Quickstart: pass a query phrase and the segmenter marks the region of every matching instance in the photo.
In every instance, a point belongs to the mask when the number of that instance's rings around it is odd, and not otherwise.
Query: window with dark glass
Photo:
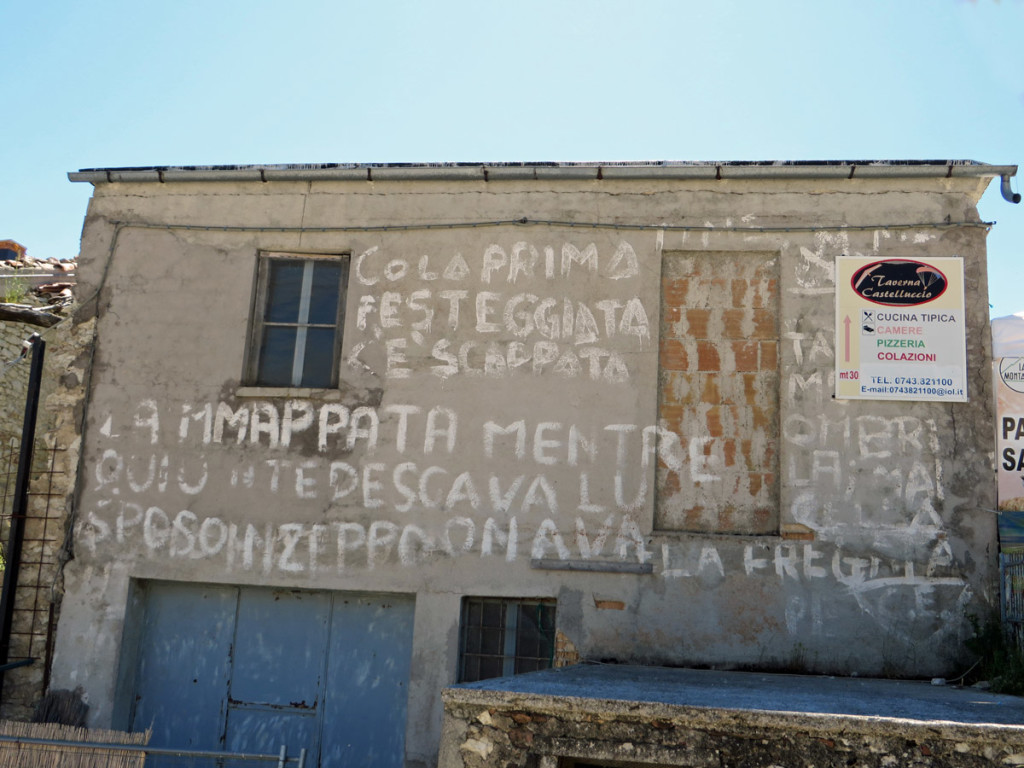
[[[266,254],[260,262],[248,381],[255,386],[323,388],[335,386],[337,382],[338,359],[341,343],[349,260],[346,256],[312,257],[287,254]]]
[[[554,662],[556,601],[544,599],[505,599],[468,597],[463,599],[459,669],[459,682],[468,682],[550,668]]]

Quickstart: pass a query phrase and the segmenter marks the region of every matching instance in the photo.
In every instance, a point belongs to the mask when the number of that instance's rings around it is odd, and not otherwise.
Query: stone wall
[[[93,339],[94,321],[79,322],[72,317],[47,330],[16,323],[0,321],[0,361],[9,361],[20,353],[22,341],[38,330],[46,341],[41,397],[37,414],[36,436],[18,588],[16,593],[9,660],[38,659],[31,665],[6,672],[0,718],[28,719],[48,685],[52,638],[63,592],[62,566],[67,554],[63,552],[77,477],[85,378]],[[1,533],[6,545],[24,412],[30,355],[0,377],[1,433],[4,439],[4,453],[14,453],[9,477],[0,477],[0,494],[5,499]]]
[[[832,768],[892,768],[910,766],[953,768],[1018,765],[1024,763],[1024,726],[887,719],[882,718],[675,706],[664,704],[520,695],[501,697],[492,692],[449,690],[443,694],[446,705],[439,768],[570,768],[575,765],[676,766],[691,768]]]
[[[21,354],[23,341],[31,335],[32,329],[24,324],[0,321],[0,436],[20,435],[24,410],[25,394],[27,390],[28,372],[28,360],[16,362]]]

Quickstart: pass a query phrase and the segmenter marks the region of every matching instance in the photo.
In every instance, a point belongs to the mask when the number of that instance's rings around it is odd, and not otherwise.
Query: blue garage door
[[[150,583],[145,587],[145,605],[132,707],[132,730],[153,729],[151,745],[193,749],[275,753],[286,743],[290,755],[307,748],[307,765],[320,767],[367,765],[391,768],[402,767],[414,605],[411,597],[235,587]]]

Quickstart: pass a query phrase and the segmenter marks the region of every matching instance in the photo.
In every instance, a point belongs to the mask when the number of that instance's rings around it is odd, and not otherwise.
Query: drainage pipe
[[[1021,202],[1021,195],[1018,193],[1013,193],[1010,186],[1010,180],[1011,176],[1008,174],[1003,174],[1001,177],[1001,193],[1004,199],[1012,203],[1017,204]]]

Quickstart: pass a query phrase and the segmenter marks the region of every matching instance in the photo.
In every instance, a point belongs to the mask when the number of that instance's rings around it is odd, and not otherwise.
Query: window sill
[[[308,399],[325,401],[340,400],[342,395],[341,391],[336,388],[305,388],[283,387],[243,386],[235,389],[235,396],[242,398],[255,398],[270,399],[277,398]]]
[[[741,531],[697,530],[663,529],[651,529],[649,536],[657,537],[670,540],[706,538],[720,540],[730,539],[735,540],[787,539],[808,538],[804,535],[792,535],[788,530],[778,530],[761,532]],[[809,539],[813,541],[813,531]],[[800,526],[802,530],[806,526]]]
[[[530,562],[531,569],[541,570],[576,571],[618,573],[639,574],[653,574],[653,564],[648,562],[641,563],[636,562],[601,560],[590,560],[582,561],[543,559],[533,558]]]

